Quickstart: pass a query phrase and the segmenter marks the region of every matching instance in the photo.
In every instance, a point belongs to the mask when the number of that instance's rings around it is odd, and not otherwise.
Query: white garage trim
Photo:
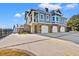
[[[53,26],[52,28],[52,32],[58,32],[58,30],[57,26]]]
[[[65,32],[65,27],[61,27],[60,30],[60,32]]]
[[[48,33],[48,26],[44,25],[42,25],[41,28],[41,33]]]

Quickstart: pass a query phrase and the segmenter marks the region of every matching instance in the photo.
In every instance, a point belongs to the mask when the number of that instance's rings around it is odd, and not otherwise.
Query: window
[[[38,14],[37,17],[36,16],[37,19],[37,23],[38,21]]]
[[[49,16],[47,14],[47,19],[49,19]]]
[[[44,15],[42,13],[41,15],[41,19],[44,19]]]
[[[47,15],[46,18],[47,21],[49,21],[49,15]]]
[[[55,17],[53,17],[53,21],[55,21]]]
[[[56,17],[56,21],[58,21],[58,17]]]
[[[52,23],[55,23],[55,17],[52,17]]]
[[[35,16],[36,22],[38,22],[38,15]]]

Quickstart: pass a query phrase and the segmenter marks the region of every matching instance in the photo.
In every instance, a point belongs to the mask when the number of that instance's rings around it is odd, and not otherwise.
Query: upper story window
[[[52,17],[54,23],[55,20],[55,17]]]
[[[40,17],[42,19],[44,19],[44,15],[42,13]]]
[[[56,17],[56,21],[58,22],[58,17]]]
[[[46,18],[49,19],[49,18],[48,14]]]
[[[35,19],[35,22],[38,22],[38,15],[36,15],[34,19]]]
[[[49,21],[49,15],[47,15],[46,18],[47,21]]]

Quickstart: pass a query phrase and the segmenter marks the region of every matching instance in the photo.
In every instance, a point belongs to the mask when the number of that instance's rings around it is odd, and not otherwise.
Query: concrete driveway
[[[67,56],[68,54],[68,56],[72,55],[70,56],[74,55],[75,57],[75,55],[78,56],[79,56],[79,51],[78,53],[79,49],[79,45],[72,42],[67,41],[63,40],[61,40],[57,38],[45,37],[47,36],[44,34],[41,35],[35,34],[21,34],[23,35],[16,34],[12,34],[0,40],[0,49],[18,49],[30,52],[35,55],[40,56],[55,56],[53,55],[57,56],[55,55],[59,56],[63,56],[63,55]],[[60,35],[60,34],[56,33],[57,34],[51,33],[51,35],[55,36],[53,37],[58,37],[64,36],[66,35],[67,37],[68,33],[62,33],[61,32],[61,36]],[[72,32],[72,34],[76,35],[77,36],[76,34]],[[50,34],[46,34],[49,35],[50,35]],[[45,35],[44,37],[43,35],[44,35]]]
[[[45,34],[47,33],[43,34],[38,34],[40,35],[48,37],[55,38],[68,41],[75,42],[73,43],[79,44],[79,32],[64,32],[60,33],[61,32],[57,33],[49,33]]]

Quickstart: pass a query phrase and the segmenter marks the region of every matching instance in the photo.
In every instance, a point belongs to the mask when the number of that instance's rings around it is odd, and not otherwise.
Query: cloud
[[[15,16],[16,17],[21,17],[21,14],[20,13],[16,13]]]
[[[16,12],[15,17],[21,17],[25,15],[24,11],[23,13],[17,13]]]
[[[42,8],[48,8],[52,10],[60,9],[61,8],[60,4],[53,4],[44,3],[37,5]]]
[[[73,9],[79,5],[77,4],[67,4],[66,7],[68,9]]]

